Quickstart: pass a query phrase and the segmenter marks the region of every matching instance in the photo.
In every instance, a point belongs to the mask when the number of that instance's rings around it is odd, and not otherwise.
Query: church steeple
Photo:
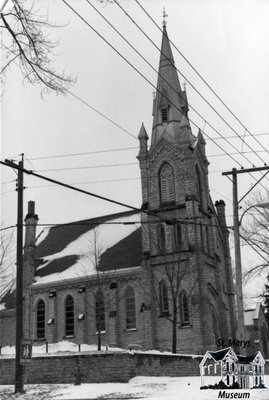
[[[153,104],[153,124],[151,145],[156,145],[162,137],[171,142],[177,142],[188,141],[195,138],[192,134],[187,115],[188,108],[186,92],[181,90],[180,84],[168,36],[165,21],[163,22],[163,32],[160,59],[159,66],[156,97]],[[182,118],[184,122],[184,130],[182,127]]]

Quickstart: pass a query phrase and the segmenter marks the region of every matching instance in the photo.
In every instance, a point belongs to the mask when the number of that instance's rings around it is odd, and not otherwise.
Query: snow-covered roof
[[[75,278],[80,278],[91,275],[95,275],[98,269],[99,272],[110,271],[137,266],[141,265],[142,253],[140,219],[140,214],[134,211],[130,211],[87,220],[80,221],[68,224],[55,226],[50,229],[44,240],[39,243],[36,250],[36,263],[35,280],[37,284],[55,282]]]
[[[129,211],[120,213],[103,216],[62,225],[56,225],[50,228],[41,235],[38,240],[35,252],[35,286],[63,282],[72,279],[77,279],[92,276],[96,274],[96,263],[98,266],[98,271],[104,273],[108,271],[116,271],[120,273],[120,270],[137,267],[141,266],[142,254],[141,228],[140,213],[135,211]],[[15,308],[15,287],[12,287],[1,300],[1,309],[10,309]],[[98,263],[94,260],[96,255],[98,259]]]

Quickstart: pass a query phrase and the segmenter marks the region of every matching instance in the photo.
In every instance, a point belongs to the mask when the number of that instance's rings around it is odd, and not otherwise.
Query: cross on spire
[[[166,19],[165,18],[169,16],[166,14],[165,7],[163,9],[163,15],[162,13],[163,21],[163,27],[167,26],[166,25]]]

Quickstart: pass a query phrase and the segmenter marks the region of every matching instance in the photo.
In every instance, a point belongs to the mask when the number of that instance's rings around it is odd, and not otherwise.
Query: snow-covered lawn
[[[26,385],[26,394],[14,396],[14,386],[0,386],[0,396],[1,400],[13,399],[28,400],[57,400],[100,399],[133,399],[172,400],[210,400],[217,399],[219,394],[219,390],[200,390],[200,377],[194,377],[135,377],[127,383],[86,384],[78,386],[70,385]],[[226,393],[250,393],[250,400],[269,400],[269,389],[258,389],[256,390],[236,390],[226,391]],[[265,382],[269,383],[269,376],[266,376]]]

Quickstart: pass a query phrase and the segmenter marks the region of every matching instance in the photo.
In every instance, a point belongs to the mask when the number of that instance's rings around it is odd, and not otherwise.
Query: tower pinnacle
[[[156,97],[153,103],[153,118],[152,139],[151,144],[156,145],[162,137],[171,142],[184,142],[195,139],[193,138],[188,120],[188,108],[186,92],[181,90],[180,84],[167,32],[165,19],[167,15],[164,8],[163,13],[163,32],[159,65]],[[185,120],[182,122],[183,115]]]

